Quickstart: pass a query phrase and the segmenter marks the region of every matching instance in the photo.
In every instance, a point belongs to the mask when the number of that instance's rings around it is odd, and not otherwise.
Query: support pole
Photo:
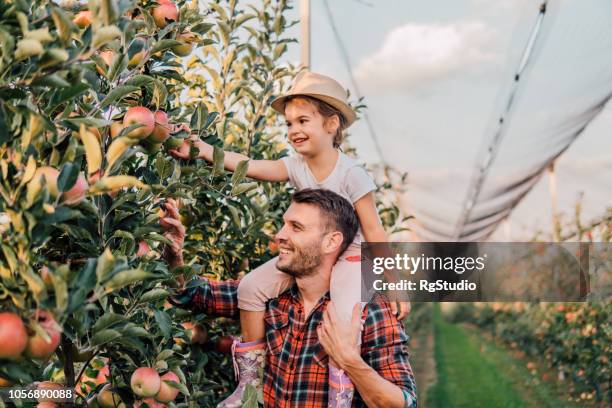
[[[311,35],[310,12],[310,0],[300,0],[300,15],[301,37],[301,65],[308,70],[310,69],[311,59],[311,53],[310,40]]]

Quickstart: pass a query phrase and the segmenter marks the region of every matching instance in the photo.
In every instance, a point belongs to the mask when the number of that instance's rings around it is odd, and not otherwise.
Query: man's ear
[[[339,231],[333,231],[325,234],[322,245],[322,249],[325,254],[329,254],[333,253],[341,248],[343,241],[343,234]]]

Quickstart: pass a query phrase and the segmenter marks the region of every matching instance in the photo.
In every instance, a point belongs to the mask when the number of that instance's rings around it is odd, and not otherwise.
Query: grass
[[[515,359],[506,351],[498,347],[490,341],[484,339],[477,330],[473,330],[461,325],[451,324],[445,321],[441,313],[439,305],[435,303],[433,314],[434,335],[435,339],[434,356],[436,363],[437,381],[427,392],[425,404],[426,408],[483,407],[568,407],[575,406],[558,399],[558,394],[552,385],[534,379],[521,361]]]
[[[450,324],[443,319],[439,305],[435,304],[433,313],[435,343],[434,350],[437,372],[437,382],[428,390],[426,407],[430,408],[437,407],[441,408],[458,407],[526,407],[530,406],[515,389],[512,383],[505,375],[504,371],[484,355],[461,326]]]

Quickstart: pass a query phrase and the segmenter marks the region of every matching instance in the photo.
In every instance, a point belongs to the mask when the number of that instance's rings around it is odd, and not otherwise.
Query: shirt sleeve
[[[298,164],[297,160],[299,159],[295,156],[285,156],[280,159],[285,166],[287,171],[289,182],[293,187],[298,188],[297,181],[297,172],[296,174]]]
[[[353,166],[347,171],[346,186],[346,190],[348,193],[350,199],[353,204],[369,192],[376,190],[376,185],[371,177],[363,167],[359,166]]]
[[[362,343],[362,356],[365,362],[384,378],[401,388],[405,398],[406,407],[417,408],[417,401],[416,384],[411,366],[409,362],[409,353],[407,348],[408,338],[401,323],[392,314],[388,303],[381,295],[375,295],[374,299],[367,305],[367,316],[365,322]]]
[[[196,278],[187,285],[186,289],[181,292],[177,295],[169,298],[169,302],[178,307],[192,311],[196,313],[204,313],[212,316],[233,318],[239,316],[238,303],[238,290],[239,280],[214,281],[204,278]]]

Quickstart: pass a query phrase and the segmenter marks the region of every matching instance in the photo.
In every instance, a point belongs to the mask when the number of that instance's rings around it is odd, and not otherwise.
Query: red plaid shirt
[[[265,316],[266,338],[268,348],[264,384],[264,407],[293,407],[326,408],[328,395],[328,357],[318,339],[316,328],[322,322],[323,312],[329,300],[329,292],[321,298],[308,317],[304,316],[304,311],[296,285],[278,297],[268,301]],[[411,367],[408,360],[409,354],[406,347],[408,339],[401,324],[392,314],[388,303],[382,295],[375,295],[364,310],[365,321],[362,336],[361,355],[365,362],[384,378],[402,388],[404,395],[410,397],[406,407],[416,407],[416,387]],[[238,317],[237,296],[238,280],[212,281],[201,280],[198,287],[185,291],[183,295],[171,300],[175,305],[211,315],[230,317]],[[356,391],[353,403],[353,407],[366,407],[363,400]]]

